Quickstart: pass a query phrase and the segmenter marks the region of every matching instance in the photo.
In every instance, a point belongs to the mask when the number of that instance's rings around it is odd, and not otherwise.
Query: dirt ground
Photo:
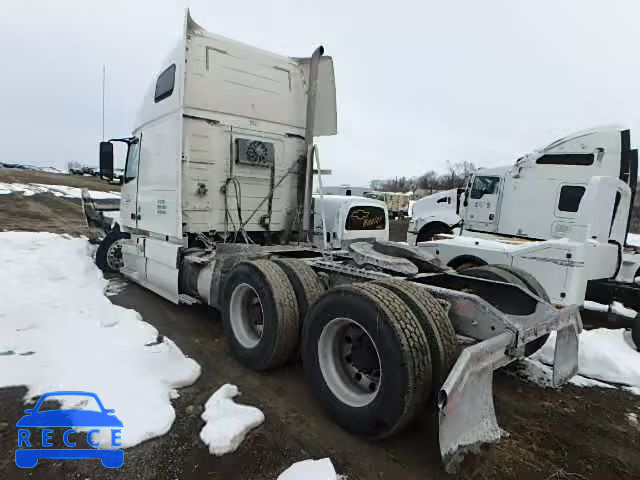
[[[407,234],[407,230],[409,225],[409,219],[403,219],[399,220],[394,220],[390,221],[389,230],[389,236],[390,240],[395,241],[406,241]]]
[[[119,294],[110,298],[115,304],[134,309],[202,366],[202,375],[194,385],[180,390],[180,397],[174,401],[176,420],[168,434],[126,450],[124,467],[116,470],[103,469],[97,460],[59,462],[43,460],[32,470],[19,470],[12,461],[17,440],[15,424],[27,406],[22,403],[25,388],[0,388],[0,478],[99,478],[151,478],[274,479],[293,462],[311,458],[330,457],[338,472],[350,479],[374,480],[435,479],[640,479],[640,427],[627,420],[628,413],[640,414],[640,397],[619,389],[580,388],[569,384],[558,390],[541,388],[517,377],[517,366],[497,372],[494,379],[494,395],[498,421],[507,434],[498,444],[484,446],[479,453],[466,455],[458,474],[447,475],[440,466],[435,429],[436,419],[426,410],[410,430],[388,440],[373,442],[349,435],[329,420],[309,393],[301,366],[296,363],[270,373],[252,373],[230,358],[217,311],[201,306],[177,306],[142,288],[116,276],[116,281],[127,285]],[[225,383],[236,383],[242,392],[238,400],[262,409],[266,417],[265,423],[250,433],[236,452],[220,457],[211,456],[197,436],[204,423],[200,418],[202,406],[212,392]],[[66,232],[69,225],[61,207],[53,207],[54,198],[35,199],[31,199],[59,211],[59,219],[40,223],[32,219],[32,229]],[[21,210],[7,210],[0,197],[0,231],[7,218],[22,216]],[[392,224],[392,230],[402,234],[402,226]]]
[[[106,191],[118,191],[120,186],[111,184],[109,182],[93,176],[50,173],[36,170],[7,168],[0,168],[0,182],[15,183],[36,183],[54,185],[62,185],[81,188],[86,187],[91,190]]]
[[[14,193],[6,195],[0,195],[0,231],[18,230],[23,231],[47,231],[55,233],[67,233],[73,235],[87,235],[88,231],[82,212],[80,200],[55,196],[51,194],[41,194],[26,196],[20,193]],[[97,191],[119,191],[119,185],[113,185],[97,177],[74,175],[64,175],[31,170],[0,168],[0,182],[13,183],[32,183],[71,186],[81,188],[85,187]]]

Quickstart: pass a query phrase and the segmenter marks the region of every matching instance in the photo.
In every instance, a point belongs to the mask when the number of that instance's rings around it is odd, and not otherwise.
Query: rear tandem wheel
[[[446,312],[438,300],[427,291],[411,282],[392,278],[378,280],[372,283],[380,285],[396,294],[413,312],[420,324],[427,338],[432,362],[432,387],[431,404],[435,405],[439,389],[443,384],[459,355],[459,349],[455,330]]]
[[[302,355],[305,372],[310,388],[333,420],[349,432],[374,438],[382,438],[398,432],[412,420],[430,394],[432,373],[428,340],[418,320],[401,298],[385,287],[371,283],[338,286],[325,292],[309,310],[304,327],[302,341]]]
[[[221,307],[222,318],[226,336],[233,354],[244,365],[254,370],[263,370],[279,366],[289,360],[298,345],[299,331],[299,322],[298,307],[294,290],[285,272],[272,261],[262,259],[241,262],[233,268],[225,279]]]

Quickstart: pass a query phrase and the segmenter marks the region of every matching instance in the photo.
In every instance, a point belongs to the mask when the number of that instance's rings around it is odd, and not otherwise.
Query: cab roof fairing
[[[540,152],[541,155],[559,147],[568,142],[575,140],[579,138],[597,134],[610,132],[619,133],[627,129],[626,127],[619,125],[604,125],[574,132],[553,142],[541,149],[534,152]]]
[[[184,109],[187,50],[190,39],[194,36],[209,38],[243,50],[248,49],[289,65],[299,70],[307,83],[311,58],[300,58],[288,57],[264,50],[208,31],[202,27],[191,17],[188,7],[185,11],[185,17],[182,38],[171,51],[161,68],[153,78],[136,116],[133,132],[137,132],[145,125],[171,112]],[[321,60],[319,76],[325,76],[324,80],[328,80],[329,88],[323,88],[323,82],[319,82],[317,103],[315,136],[332,135],[337,134],[337,114],[335,88],[335,82],[332,57],[323,55]],[[170,97],[171,101],[154,102],[155,89],[158,76],[173,64],[176,65],[175,93]],[[306,90],[303,95],[308,96]]]
[[[542,148],[536,149],[518,158],[511,168],[506,170],[513,175],[518,175],[523,168],[529,168],[533,167],[538,159],[547,154],[554,153],[570,153],[568,152],[555,152],[555,150],[560,149],[568,143],[581,138],[585,138],[594,135],[606,133],[613,133],[619,135],[622,131],[627,130],[627,127],[620,125],[604,125],[574,132],[551,143]]]

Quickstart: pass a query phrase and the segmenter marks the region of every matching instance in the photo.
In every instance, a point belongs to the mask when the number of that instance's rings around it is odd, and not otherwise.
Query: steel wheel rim
[[[258,345],[262,337],[264,328],[264,312],[260,298],[256,290],[251,286],[245,283],[236,286],[232,293],[229,307],[230,323],[234,336],[241,345],[246,348],[253,348]]]
[[[123,239],[117,240],[109,246],[106,257],[107,265],[112,269],[118,271],[124,266],[122,251]]]
[[[357,322],[351,319],[339,317],[332,320],[324,326],[318,341],[318,357],[320,370],[328,387],[341,402],[350,406],[359,408],[367,406],[375,399],[379,392],[382,378],[382,371],[379,353],[374,341],[366,330]],[[356,354],[356,348],[364,348],[368,351],[360,357],[365,357],[367,368],[361,369],[363,361],[357,362],[353,358]],[[362,346],[357,347],[356,342],[361,342]]]

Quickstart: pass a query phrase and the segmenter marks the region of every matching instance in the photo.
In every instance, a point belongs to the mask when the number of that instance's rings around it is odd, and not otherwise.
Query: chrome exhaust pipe
[[[305,188],[304,193],[302,227],[303,234],[302,238],[309,241],[309,235],[313,228],[311,224],[311,206],[313,182],[313,147],[316,105],[318,74],[318,67],[319,61],[324,52],[324,48],[320,45],[314,52],[311,58],[308,89],[307,96],[307,105],[305,135],[305,145],[306,165],[304,179]]]

